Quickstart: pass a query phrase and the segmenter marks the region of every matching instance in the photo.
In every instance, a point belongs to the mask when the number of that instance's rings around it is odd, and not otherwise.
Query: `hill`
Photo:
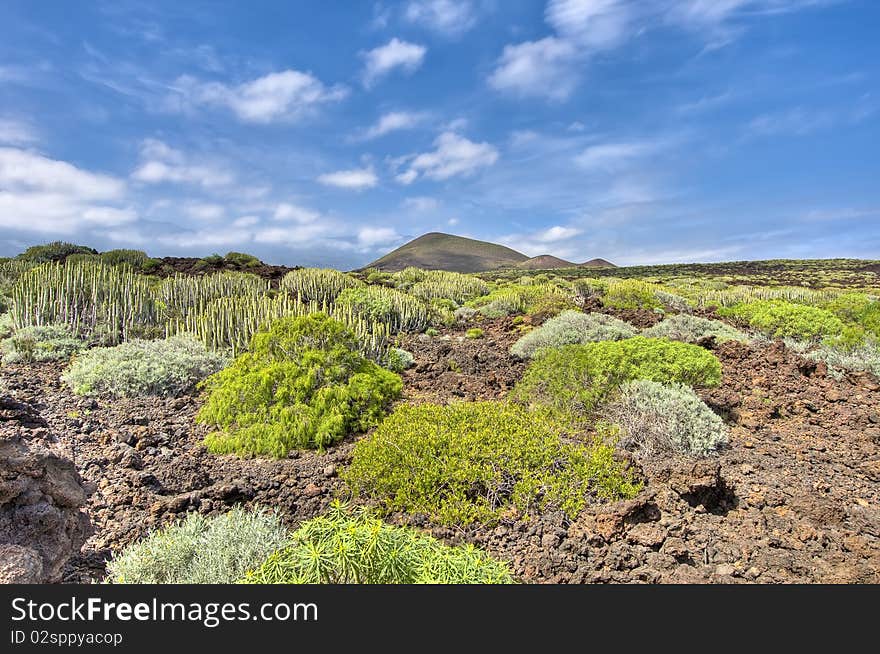
[[[366,266],[386,271],[398,271],[409,266],[413,266],[424,269],[433,269],[467,273],[480,272],[515,266],[529,259],[526,255],[505,246],[443,233],[432,232],[423,235],[407,243]]]
[[[600,268],[615,268],[618,266],[608,261],[600,258],[596,258],[589,261],[582,263],[577,267]]]
[[[520,263],[515,267],[528,270],[547,270],[561,268],[574,268],[579,265],[551,255],[546,254],[530,258]]]

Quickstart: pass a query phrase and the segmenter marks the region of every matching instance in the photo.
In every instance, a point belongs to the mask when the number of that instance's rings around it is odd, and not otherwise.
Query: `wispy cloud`
[[[40,140],[34,127],[29,123],[14,119],[0,117],[0,144],[13,145],[26,145],[35,143]]]
[[[450,36],[457,36],[469,30],[476,24],[478,16],[477,9],[472,0],[411,0],[404,9],[404,17],[409,22],[421,25],[438,33]]]
[[[425,196],[417,196],[413,197],[407,197],[402,201],[401,206],[406,210],[419,213],[424,213],[434,211],[439,208],[439,203],[436,198]]]
[[[243,122],[256,123],[270,123],[278,121],[294,121],[311,114],[323,105],[340,101],[348,95],[348,89],[341,85],[327,86],[310,73],[289,69],[272,73],[238,85],[232,86],[219,82],[205,82],[191,76],[180,76],[172,87],[173,91],[165,100],[164,106],[173,111],[189,111],[198,106],[216,106],[228,108]]]
[[[349,190],[362,190],[374,187],[378,184],[378,178],[371,166],[366,168],[342,170],[320,175],[316,180],[321,184]]]
[[[421,66],[427,51],[425,46],[404,41],[394,37],[386,44],[366,52],[362,54],[365,62],[365,66],[362,77],[364,85],[368,88],[372,86],[380,79],[397,69],[401,70],[406,73],[411,74]]]
[[[412,129],[424,123],[427,116],[425,113],[418,112],[398,111],[392,111],[382,115],[376,123],[364,131],[360,138],[363,140],[372,140],[396,131]]]
[[[209,163],[192,162],[189,156],[157,139],[147,139],[142,142],[140,166],[131,174],[132,179],[147,184],[174,183],[191,184],[209,188],[231,185],[235,180],[234,175],[229,171]]]
[[[443,181],[452,177],[472,175],[479,169],[493,165],[498,160],[499,154],[496,148],[487,142],[477,143],[452,132],[444,132],[434,140],[435,150],[417,155],[410,159],[407,169],[397,175],[396,179],[403,184],[410,184],[421,175],[430,179]]]

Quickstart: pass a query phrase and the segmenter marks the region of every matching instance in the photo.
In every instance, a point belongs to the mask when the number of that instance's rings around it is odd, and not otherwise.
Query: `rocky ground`
[[[597,582],[880,582],[880,383],[862,374],[835,381],[821,364],[807,363],[778,344],[747,345],[728,343],[714,348],[724,367],[722,385],[701,395],[731,426],[731,443],[719,456],[706,459],[633,460],[646,481],[644,491],[632,501],[591,506],[573,523],[552,512],[523,522],[514,518],[490,528],[447,529],[430,525],[423,516],[392,516],[393,521],[418,525],[449,542],[474,542],[508,562],[522,581],[570,583]],[[31,364],[0,367],[0,377],[14,401],[0,418],[1,435],[43,442],[68,456],[93,491],[87,504],[95,532],[63,572],[65,582],[99,580],[109,554],[188,511],[219,512],[236,503],[278,507],[291,525],[318,514],[333,498],[347,493],[337,474],[350,457],[352,442],[344,442],[325,453],[303,452],[281,461],[209,455],[200,444],[204,431],[192,421],[201,400],[195,396],[172,399],[84,399],[73,395],[59,380],[60,364]],[[477,400],[503,397],[525,367],[506,353],[519,334],[510,319],[484,323],[484,339],[463,339],[463,327],[437,337],[416,336],[403,345],[415,354],[416,365],[404,374],[407,401]]]

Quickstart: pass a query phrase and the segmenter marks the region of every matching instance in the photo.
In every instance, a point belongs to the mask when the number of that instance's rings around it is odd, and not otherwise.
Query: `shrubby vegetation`
[[[180,523],[155,532],[144,539],[129,546],[107,563],[108,582],[120,584],[221,584],[234,583],[243,577],[246,572],[260,566],[268,556],[287,543],[286,532],[277,515],[263,511],[251,512],[237,507],[224,514],[209,518],[192,512]]]
[[[370,321],[386,323],[393,331],[415,332],[422,331],[429,323],[429,308],[424,302],[404,292],[381,286],[364,286],[343,290],[336,299],[336,306],[340,309],[347,310]]]
[[[791,303],[783,300],[766,300],[739,304],[718,310],[720,315],[734,318],[741,321],[773,338],[793,338],[801,340],[818,340],[841,335],[844,330],[844,323],[830,311],[815,307]]]
[[[877,297],[862,293],[844,293],[825,303],[823,307],[828,310],[847,323],[859,326],[874,337],[880,339],[880,301]]]
[[[614,499],[633,496],[640,487],[627,470],[613,458],[613,446],[598,438],[590,444],[574,443],[562,437],[571,430],[570,420],[547,410],[531,411],[521,405],[493,402],[445,404],[402,405],[371,434],[356,444],[350,466],[342,476],[357,493],[378,500],[386,510],[424,513],[445,524],[465,524],[475,521],[493,522],[512,508],[522,513],[554,505],[574,517],[592,497]]]
[[[65,325],[50,324],[43,326],[27,327],[15,330],[0,342],[0,348],[3,363],[24,362],[34,362],[56,360],[67,360],[74,354],[84,349],[87,345],[81,340]]]
[[[480,328],[471,328],[466,331],[465,337],[469,339],[478,339],[484,337],[484,330]]]
[[[425,271],[422,279],[410,287],[409,292],[414,296],[428,302],[437,299],[447,299],[453,301],[456,305],[460,305],[467,301],[487,294],[489,290],[485,282],[473,276],[453,272],[437,271]]]
[[[533,360],[512,393],[513,398],[524,403],[536,403],[579,413],[591,413],[607,395],[625,381],[644,379],[663,383],[676,382],[694,386],[716,386],[721,380],[721,364],[714,355],[699,346],[662,339],[636,337],[618,341],[604,341],[582,345],[572,345],[546,350],[543,356]]]
[[[649,309],[649,310],[662,308],[662,304],[656,295],[656,288],[652,285],[640,280],[629,279],[610,282],[601,299],[603,307],[624,310]]]
[[[825,363],[828,367],[830,374],[838,379],[842,378],[845,371],[862,371],[871,373],[880,379],[880,345],[871,338],[862,344],[851,348],[843,348],[821,344],[804,343],[788,339],[785,342],[786,346],[810,360]]]
[[[620,427],[623,438],[620,445],[636,449],[646,456],[651,456],[656,453],[673,452],[702,456],[710,454],[727,441],[728,435],[723,420],[710,409],[691,388],[677,384],[664,385],[653,381],[640,379],[626,382],[622,385],[618,395],[601,411],[606,418]]]
[[[196,419],[219,430],[207,435],[206,444],[212,452],[282,457],[295,448],[323,448],[354,432],[365,431],[379,422],[391,401],[401,393],[402,383],[399,376],[380,367],[359,353],[357,337],[341,323],[323,314],[318,313],[305,316],[281,318],[253,337],[250,351],[237,357],[231,365],[205,381],[208,396]]]
[[[289,292],[302,301],[306,302],[313,301],[321,303],[333,302],[345,289],[363,287],[363,282],[348,274],[333,269],[303,268],[288,273],[283,277],[280,283],[281,288]]]
[[[31,246],[22,253],[18,255],[18,259],[35,263],[62,262],[69,256],[77,254],[85,254],[94,255],[98,254],[97,250],[89,247],[60,241],[56,241],[47,244]]]
[[[411,352],[398,348],[390,348],[386,360],[386,366],[391,370],[395,372],[401,372],[413,366],[414,364],[414,357]]]
[[[127,249],[116,249],[101,253],[99,258],[103,262],[110,265],[126,265],[130,266],[134,269],[145,273],[149,273],[154,271],[162,265],[160,260],[150,258],[145,252],[139,250]]]
[[[597,313],[584,314],[578,311],[568,310],[546,321],[543,325],[520,338],[511,348],[511,354],[523,359],[535,357],[543,348],[559,347],[565,345],[607,340],[618,340],[635,336],[637,332],[631,325],[613,317]]]
[[[478,298],[468,303],[488,318],[499,318],[519,313],[532,314],[540,313],[551,314],[558,313],[566,309],[575,308],[571,294],[565,289],[554,283],[536,283],[527,285],[519,284],[513,284],[499,287],[487,295]]]
[[[124,397],[139,396],[176,396],[193,390],[198,382],[222,368],[229,360],[221,353],[207,351],[203,344],[188,336],[175,336],[167,339],[148,341],[135,339],[112,347],[93,348],[76,357],[62,377],[75,393],[82,395],[95,395],[106,393]]]
[[[654,338],[663,338],[690,343],[694,343],[712,337],[719,343],[734,340],[747,343],[751,338],[746,334],[720,321],[684,314],[677,314],[666,318],[659,323],[643,331],[642,336]]]
[[[450,547],[413,529],[388,525],[361,509],[349,510],[335,503],[323,516],[304,522],[294,534],[291,543],[285,548],[273,554],[258,568],[244,578],[245,583],[271,584],[290,583],[331,584],[344,583],[367,584],[481,584],[514,583],[505,563],[494,560],[482,551],[471,546]]]

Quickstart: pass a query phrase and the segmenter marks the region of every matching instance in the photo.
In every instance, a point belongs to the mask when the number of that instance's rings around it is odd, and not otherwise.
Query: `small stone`
[[[329,477],[334,477],[337,471],[336,466],[331,464],[323,468],[323,472],[324,476]]]
[[[721,564],[716,567],[715,573],[720,576],[730,576],[734,574],[736,570],[734,566],[729,564]]]
[[[558,537],[554,534],[547,533],[543,535],[541,539],[541,543],[543,548],[548,549],[556,548],[559,542]]]

